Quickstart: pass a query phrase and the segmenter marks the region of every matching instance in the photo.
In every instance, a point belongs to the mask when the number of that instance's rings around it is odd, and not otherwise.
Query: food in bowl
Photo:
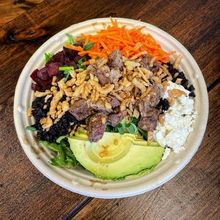
[[[34,70],[31,74],[32,82],[35,97],[28,112],[29,116],[34,118],[35,123],[26,128],[35,132],[37,138],[42,145],[54,152],[54,157],[49,161],[52,165],[64,168],[71,168],[80,165],[98,177],[105,179],[118,180],[133,175],[140,175],[150,172],[164,159],[169,156],[170,151],[177,153],[183,149],[188,136],[192,130],[192,125],[196,115],[194,108],[194,87],[179,68],[181,57],[177,56],[173,62],[174,52],[166,52],[150,34],[144,34],[140,27],[129,29],[118,24],[116,20],[111,20],[113,24],[93,35],[82,34],[81,36],[74,37],[68,34],[67,41],[64,45],[62,50],[55,54],[45,53],[46,64],[43,68]]]

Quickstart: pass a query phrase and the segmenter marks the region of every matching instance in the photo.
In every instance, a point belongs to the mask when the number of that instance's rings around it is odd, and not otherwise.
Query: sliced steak
[[[149,58],[145,55],[140,62],[142,68],[143,67],[147,69],[149,68]]]
[[[86,118],[92,114],[94,113],[93,109],[90,107],[85,99],[81,99],[76,101],[75,101],[73,105],[71,107],[69,111],[78,121],[80,121]]]
[[[88,69],[90,73],[94,74],[98,79],[101,85],[105,85],[106,84],[111,83],[111,81],[109,77],[110,75],[110,69],[107,65],[103,65],[103,66],[98,68],[97,65],[93,64],[95,65],[89,65]]]
[[[154,84],[151,88],[150,92],[141,100],[137,100],[139,101],[135,104],[138,106],[139,110],[140,113],[142,117],[143,117],[147,116],[148,112],[149,111],[153,108],[156,107],[160,100],[162,92],[162,87],[156,84]]]
[[[111,126],[115,127],[123,118],[124,117],[123,113],[119,112],[120,113],[113,113],[108,116],[108,122]]]
[[[108,101],[111,105],[113,109],[120,106],[120,102],[119,101],[116,97],[112,96],[107,96],[107,99]]]
[[[99,100],[95,103],[93,103],[90,105],[92,109],[94,109],[96,111],[101,112],[106,114],[112,112],[112,109],[111,108],[109,109],[106,108],[105,103],[104,101],[100,99],[101,100]]]
[[[107,116],[102,113],[97,113],[92,116],[91,116],[89,120],[87,129],[88,131],[89,141],[92,142],[96,142],[100,140],[103,136],[106,126]]]
[[[156,128],[159,115],[159,110],[155,109],[150,109],[152,110],[148,111],[145,117],[141,117],[140,121],[138,123],[138,127],[146,131],[152,131]]]
[[[122,74],[120,70],[118,69],[111,69],[109,76],[110,82],[113,83],[118,82],[118,81],[122,76]]]
[[[108,64],[111,68],[118,69],[122,70],[123,66],[122,54],[121,53],[119,50],[115,50],[109,55],[108,60]]]
[[[158,71],[159,71],[160,68],[158,63],[155,63],[151,68],[150,66],[150,70],[154,73]]]
[[[133,91],[135,92],[133,93],[135,98],[137,96],[140,94],[141,94],[141,90],[139,88],[135,87],[134,87]]]

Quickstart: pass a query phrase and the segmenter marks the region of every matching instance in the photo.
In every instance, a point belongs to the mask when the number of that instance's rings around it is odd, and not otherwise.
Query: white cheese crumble
[[[169,81],[169,85],[166,90],[162,98],[169,98],[168,90],[178,89],[182,91],[187,95],[181,95],[180,97],[176,97],[173,104],[164,115],[164,120],[163,124],[158,123],[158,124],[154,133],[154,139],[162,146],[167,148],[168,147],[172,149],[176,153],[184,149],[184,145],[189,134],[189,133],[193,131],[192,124],[195,118],[194,105],[194,100],[189,97],[189,91],[182,86],[174,83]],[[166,150],[163,159],[167,158],[171,150]]]

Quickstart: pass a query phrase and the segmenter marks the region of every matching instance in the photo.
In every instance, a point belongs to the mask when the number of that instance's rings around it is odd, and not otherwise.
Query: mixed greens
[[[66,137],[62,137],[61,141],[60,138],[57,141],[57,143],[52,143],[45,141],[40,141],[38,142],[44,146],[44,147],[49,149],[56,154],[55,155],[55,156],[50,159],[49,162],[54,166],[60,167],[63,168],[72,168],[78,164],[78,163],[74,155],[71,150],[70,150],[68,141]]]

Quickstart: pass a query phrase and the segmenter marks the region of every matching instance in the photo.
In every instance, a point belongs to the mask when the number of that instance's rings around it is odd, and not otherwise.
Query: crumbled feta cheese
[[[193,131],[192,124],[194,120],[195,116],[194,107],[194,100],[188,96],[189,92],[183,86],[176,84],[172,82],[169,82],[169,86],[164,94],[163,98],[169,98],[168,91],[174,89],[178,89],[184,91],[186,95],[184,95],[175,98],[175,102],[164,115],[164,122],[162,126],[159,122],[154,133],[154,138],[161,146],[165,147],[169,147],[174,150],[175,153],[178,153],[179,151],[184,149],[184,145],[189,134],[189,133]],[[165,158],[168,156],[166,152],[165,153],[167,156]]]

